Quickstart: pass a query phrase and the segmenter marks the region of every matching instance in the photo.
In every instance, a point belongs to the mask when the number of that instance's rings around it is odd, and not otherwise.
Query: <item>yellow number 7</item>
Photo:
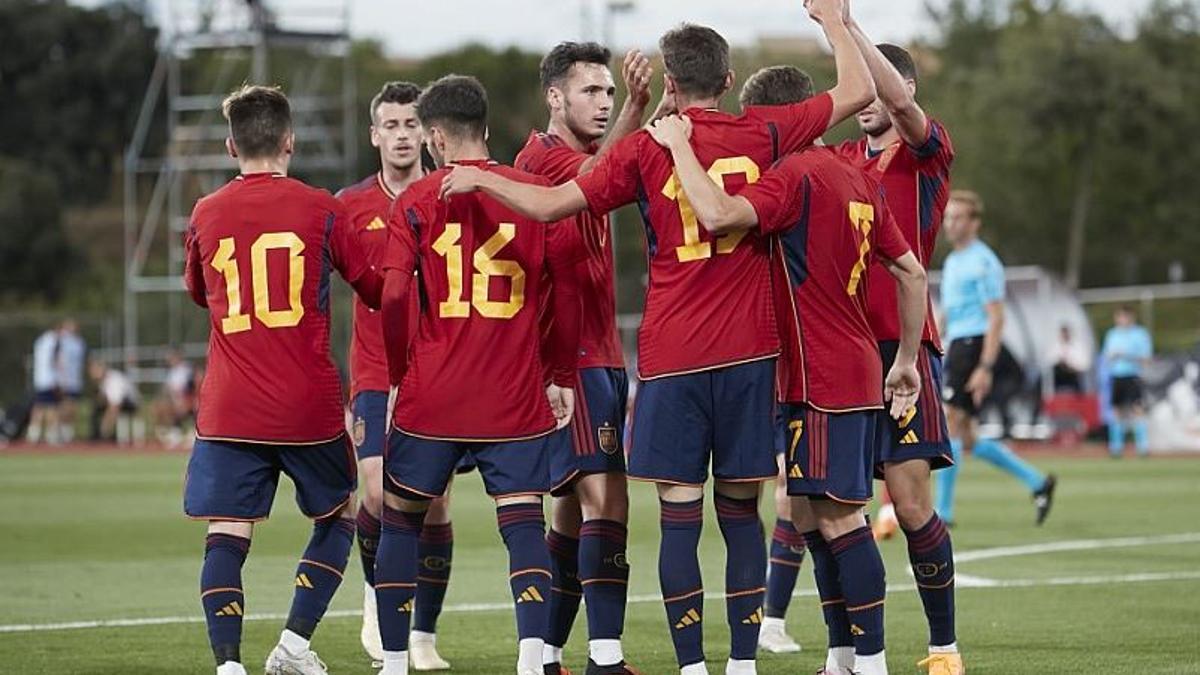
[[[851,272],[847,287],[847,295],[856,295],[863,274],[866,270],[868,262],[867,258],[870,252],[870,241],[869,236],[872,229],[875,216],[873,205],[857,202],[849,202],[849,215],[851,227],[861,232],[863,238],[859,247],[859,257]]]

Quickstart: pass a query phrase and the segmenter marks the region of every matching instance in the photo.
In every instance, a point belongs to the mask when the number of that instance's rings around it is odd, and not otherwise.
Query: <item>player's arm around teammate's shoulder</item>
[[[455,195],[481,191],[495,198],[513,210],[530,219],[541,222],[554,222],[575,214],[587,208],[587,202],[578,186],[572,181],[553,187],[512,180],[495,172],[486,171],[470,166],[456,166],[442,178],[441,198],[446,199]]]
[[[381,302],[383,334],[388,365],[389,383],[393,388],[400,385],[406,372],[409,329],[409,292],[416,266],[418,242],[413,224],[408,223],[409,217],[421,218],[419,205],[414,202],[410,190],[400,196],[394,204],[388,222],[388,242],[383,261],[383,285]]]
[[[655,121],[648,128],[650,135],[657,143],[670,151],[676,168],[676,173],[699,221],[709,232],[718,233],[732,230],[752,228],[758,224],[758,217],[750,203],[742,197],[731,196],[709,178],[690,145],[691,121],[685,116],[673,115]]]
[[[331,197],[328,202],[331,224],[329,247],[333,264],[345,281],[351,285],[366,305],[372,309],[380,309],[383,281],[381,273],[369,263],[366,251],[351,224],[345,205],[341,200]]]

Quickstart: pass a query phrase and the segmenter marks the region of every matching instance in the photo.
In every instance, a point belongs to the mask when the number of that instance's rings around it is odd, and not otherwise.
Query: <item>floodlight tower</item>
[[[202,356],[207,328],[194,312],[183,312],[183,237],[195,199],[217,188],[237,171],[225,150],[226,125],[220,114],[220,104],[227,93],[243,83],[283,85],[291,102],[297,146],[290,170],[316,183],[332,187],[350,182],[356,160],[354,126],[355,87],[350,55],[348,0],[313,2],[299,8],[295,2],[269,3],[265,0],[171,0],[167,4],[160,54],[145,94],[134,135],[125,152],[125,276],[123,341],[125,366],[137,381],[155,381],[163,374],[157,366],[169,346],[182,346],[191,356]]]

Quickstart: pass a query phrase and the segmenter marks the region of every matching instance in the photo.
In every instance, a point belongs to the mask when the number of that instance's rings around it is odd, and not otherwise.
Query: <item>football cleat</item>
[[[560,663],[543,664],[543,675],[572,675],[570,670],[565,666]]]
[[[436,671],[449,670],[452,666],[440,656],[436,648],[436,635],[425,633],[412,632],[410,636],[409,653],[409,661],[411,669],[415,671]]]
[[[600,666],[590,659],[589,659],[586,671],[586,675],[641,675],[639,671],[623,661],[613,665],[604,666]]]
[[[1049,474],[1046,479],[1043,485],[1038,491],[1034,493],[1034,499],[1036,510],[1036,525],[1040,526],[1044,523],[1053,504],[1054,495],[1056,487],[1057,479],[1055,474]]]
[[[779,654],[801,652],[801,647],[786,631],[782,621],[777,622],[773,621],[769,622],[764,621],[759,633],[758,644],[759,648],[770,653]]]
[[[234,661],[228,661],[217,667],[216,671],[217,675],[247,675],[247,672],[242,664]]]
[[[893,504],[889,503],[883,505],[879,510],[875,518],[871,524],[872,533],[876,541],[881,541],[891,538],[899,528],[899,524]]]
[[[299,654],[292,654],[282,645],[276,645],[268,657],[265,666],[265,675],[329,675],[326,666],[320,659],[314,650],[308,649]]]
[[[963,675],[966,671],[960,654],[956,652],[953,653],[934,653],[918,663],[918,667],[925,668],[930,675]]]
[[[383,650],[377,612],[377,605],[375,591],[369,584],[364,583],[363,618],[360,636],[362,646],[372,661],[383,662]]]

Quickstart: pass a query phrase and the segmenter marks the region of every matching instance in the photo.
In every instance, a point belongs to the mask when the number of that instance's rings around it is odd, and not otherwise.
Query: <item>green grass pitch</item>
[[[953,533],[959,562],[959,640],[972,674],[1067,673],[1200,673],[1200,459],[1132,460],[1036,458],[1036,463],[1060,475],[1059,501],[1045,528],[1034,528],[1032,507],[1017,482],[971,460],[961,475],[959,522]],[[204,526],[182,518],[180,491],[186,458],[178,454],[0,454],[0,673],[200,673],[213,671],[197,597]],[[493,509],[475,476],[460,480],[455,489],[455,566],[445,613],[439,627],[439,645],[458,673],[512,673],[515,661],[515,635],[506,582],[506,557],[495,528]],[[657,507],[650,487],[634,484],[630,549],[632,579],[625,645],[628,658],[648,675],[676,673],[664,612],[657,598]],[[260,615],[287,612],[294,564],[308,537],[286,486],[279,493],[273,519],[258,528],[245,573],[248,612]],[[926,639],[923,614],[907,573],[903,539],[882,543],[892,587],[887,603],[888,653],[892,673],[915,673]],[[361,575],[353,557],[347,578],[313,644],[334,673],[372,673],[358,642]],[[760,674],[811,673],[823,662],[823,633],[807,561],[789,618],[789,628],[806,648],[800,655],[760,657]],[[247,620],[243,653],[250,671],[256,671],[279,633],[281,619]],[[722,602],[713,599],[706,607],[706,645],[713,673],[722,673],[727,649]],[[707,522],[702,553],[708,591],[721,592],[723,557],[718,529]],[[568,649],[568,665],[579,669],[585,656],[585,624],[582,615]],[[45,629],[50,624],[129,619],[155,620],[136,626]]]

